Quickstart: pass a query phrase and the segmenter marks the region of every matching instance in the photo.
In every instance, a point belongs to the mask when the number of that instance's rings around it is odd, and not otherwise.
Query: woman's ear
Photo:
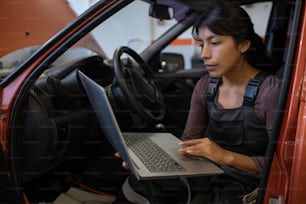
[[[245,41],[240,43],[239,45],[239,49],[241,53],[244,53],[250,48],[251,42],[248,40]]]

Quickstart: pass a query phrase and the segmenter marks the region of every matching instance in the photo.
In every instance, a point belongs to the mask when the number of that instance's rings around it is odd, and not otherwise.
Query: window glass
[[[137,52],[140,52],[146,47],[154,40],[160,36],[163,32],[177,22],[174,20],[167,20],[161,21],[154,19],[148,15],[149,9],[149,4],[141,1],[135,1],[111,17],[96,28],[92,32],[93,36],[108,58],[111,58],[115,49],[120,46],[127,46],[133,49]]]
[[[130,47],[139,53],[168,29],[176,23],[176,20],[167,20],[161,21],[152,18],[148,15],[149,9],[149,4],[142,1],[135,1],[133,2],[97,27],[91,33],[98,45],[105,54],[107,58],[111,58],[115,49],[120,46],[126,46]],[[185,64],[185,69],[198,68],[203,68],[202,60],[199,57],[200,49],[196,44],[191,35],[191,28],[182,34],[168,46],[162,52],[170,52],[179,53],[184,56]],[[272,1],[268,1],[266,2],[256,3],[242,6],[249,14],[254,24],[255,31],[264,39],[272,7]],[[81,13],[83,10],[78,7],[74,6],[74,11]],[[96,0],[89,1],[87,3],[90,7]],[[70,0],[71,4],[74,0]]]

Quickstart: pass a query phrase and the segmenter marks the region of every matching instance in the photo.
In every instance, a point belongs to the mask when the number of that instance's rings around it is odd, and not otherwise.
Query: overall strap
[[[212,102],[214,98],[218,88],[220,80],[220,78],[211,78],[207,89],[206,98],[207,96],[207,101]]]
[[[247,85],[244,97],[243,106],[252,107],[253,107],[254,103],[255,100],[260,86],[262,82],[268,75],[268,74],[264,72],[259,72],[261,73],[257,74],[255,78],[250,80]]]

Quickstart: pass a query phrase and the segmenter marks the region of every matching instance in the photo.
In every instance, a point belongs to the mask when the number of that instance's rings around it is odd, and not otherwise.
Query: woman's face
[[[199,43],[202,48],[201,54],[201,58],[203,59],[205,66],[209,73],[213,77],[221,77],[230,74],[239,73],[239,70],[242,68],[244,61],[243,53],[249,48],[242,44],[237,45],[234,40],[232,36],[223,35],[219,35],[212,32],[206,27],[200,27],[198,31],[198,37],[200,41]]]

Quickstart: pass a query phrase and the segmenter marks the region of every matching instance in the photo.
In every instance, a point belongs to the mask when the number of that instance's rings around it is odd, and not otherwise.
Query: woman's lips
[[[209,64],[205,64],[206,69],[209,71],[210,71],[214,70],[216,65]]]

